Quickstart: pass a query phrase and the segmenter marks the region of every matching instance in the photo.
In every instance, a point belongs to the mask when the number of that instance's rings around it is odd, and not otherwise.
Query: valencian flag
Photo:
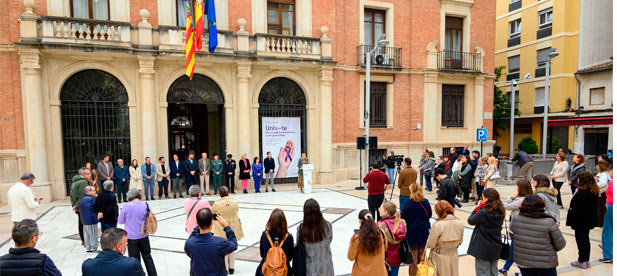
[[[205,11],[207,15],[209,35],[209,52],[213,54],[218,44],[217,31],[216,21],[215,8],[214,0],[206,0],[207,3]],[[202,0],[197,0],[200,1]]]
[[[203,0],[196,0],[195,3],[195,32],[196,46],[197,50],[201,50],[202,48],[202,40],[201,38],[204,31],[203,11]]]
[[[186,1],[186,10],[187,14],[186,21],[186,50],[185,54],[186,64],[186,71],[185,73],[191,80],[193,75],[195,64],[195,50],[194,35],[192,23],[191,13],[190,9],[191,9],[189,1]]]

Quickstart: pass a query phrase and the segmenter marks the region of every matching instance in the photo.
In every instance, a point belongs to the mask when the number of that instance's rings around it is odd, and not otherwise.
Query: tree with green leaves
[[[494,85],[494,94],[493,127],[493,133],[494,137],[498,137],[502,135],[504,131],[509,128],[510,120],[511,104],[509,95],[505,92],[500,89],[497,85]],[[500,79],[506,66],[495,67],[494,72],[496,76],[496,80]],[[515,110],[515,115],[521,115],[517,106]]]

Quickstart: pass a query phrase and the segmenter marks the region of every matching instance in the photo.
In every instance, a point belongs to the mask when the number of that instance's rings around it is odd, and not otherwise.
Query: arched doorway
[[[181,160],[187,159],[189,152],[194,152],[199,160],[201,152],[207,152],[210,158],[215,152],[223,156],[226,149],[225,145],[224,100],[222,92],[218,85],[211,79],[203,75],[194,74],[193,79],[183,76],[174,81],[170,87],[167,95],[168,109],[169,151],[170,155],[177,154]]]
[[[262,117],[291,117],[300,119],[301,137],[301,149],[296,148],[295,152],[299,157],[301,152],[307,152],[306,125],[306,100],[305,95],[302,89],[297,83],[290,79],[283,77],[279,77],[269,80],[262,88],[258,97],[259,108],[258,112],[259,116],[259,150],[262,161],[266,153],[262,151],[263,147],[262,126]],[[297,181],[297,178],[277,178],[275,182],[285,182],[287,183]],[[277,156],[278,152],[272,152],[273,156]]]
[[[61,107],[61,119],[63,142],[63,154],[65,177],[68,195],[73,177],[86,162],[90,162],[94,165],[107,154],[111,156],[110,160],[124,159],[126,163],[130,162],[131,153],[128,96],[126,89],[120,81],[111,74],[100,70],[83,70],[72,75],[63,85],[60,93]]]

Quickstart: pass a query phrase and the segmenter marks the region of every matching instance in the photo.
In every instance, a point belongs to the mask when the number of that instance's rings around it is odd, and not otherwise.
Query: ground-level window
[[[460,127],[464,126],[464,85],[450,85],[444,84],[442,87],[442,126],[449,127]]]

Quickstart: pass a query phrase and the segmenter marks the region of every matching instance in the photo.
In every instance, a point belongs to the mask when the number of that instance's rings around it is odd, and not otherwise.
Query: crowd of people
[[[466,254],[475,257],[475,275],[506,275],[515,262],[523,275],[557,275],[558,252],[567,245],[560,228],[561,220],[558,210],[564,207],[559,188],[566,182],[572,187],[573,196],[568,207],[565,225],[574,229],[578,257],[570,266],[586,269],[590,267],[590,229],[602,227],[602,262],[612,263],[612,167],[610,157],[600,156],[593,172],[586,169],[584,156],[575,154],[573,164],[569,165],[563,152],[557,153],[555,165],[548,175],[530,175],[534,161],[523,151],[518,150],[513,158],[520,165],[522,177],[516,183],[516,191],[504,201],[494,185],[499,176],[497,158],[491,154],[481,158],[479,152],[451,148],[450,154],[435,158],[433,152],[425,150],[419,165],[415,168],[410,157],[403,159],[403,168],[395,182],[395,174],[389,172],[391,162],[386,164],[387,173],[381,171],[383,165],[375,161],[363,180],[368,186],[368,208],[358,211],[358,229],[351,234],[347,257],[353,264],[351,275],[398,275],[401,265],[409,264],[409,276],[416,276],[427,257],[434,267],[435,275],[458,275],[458,248],[463,242],[464,222],[455,215],[455,208],[471,201],[476,205],[466,221],[474,227]],[[227,173],[217,156],[210,162],[205,154],[196,162],[191,154],[183,164],[175,157],[169,167],[161,157],[159,165],[151,165],[148,157],[140,169],[143,188],[131,187],[127,192],[118,181],[131,183],[138,166],[134,159],[126,175],[122,161],[113,171],[106,156],[95,172],[91,165],[84,166],[73,179],[70,201],[78,218],[79,235],[86,252],[98,254],[82,263],[82,275],[158,275],[151,252],[149,236],[152,232],[146,227],[152,212],[146,200],[152,200],[152,182],[176,174],[174,179],[198,176],[206,178],[213,172]],[[219,199],[211,205],[201,197],[212,193],[204,186],[209,180],[191,182],[184,202],[186,240],[184,250],[190,261],[191,275],[226,275],[235,273],[235,252],[244,234],[238,213],[240,208],[238,201],[228,196],[233,192],[234,185],[217,185],[213,176]],[[289,231],[284,211],[276,207],[267,220],[259,242],[261,260],[254,275],[335,275],[331,247],[334,231],[331,223],[324,218],[321,207],[314,198],[304,201],[302,222],[298,225],[295,238]],[[34,181],[34,175],[27,173],[8,192],[13,221],[12,238],[16,246],[0,259],[0,275],[62,275],[50,258],[34,248],[41,234],[35,221],[40,198],[35,198],[29,187]],[[251,165],[244,154],[239,162],[242,189],[246,191],[247,174],[264,173],[257,157]],[[386,191],[395,183],[400,190],[398,204],[385,198]],[[437,188],[437,198],[432,206],[425,192]],[[499,259],[505,260],[504,267],[498,268]],[[392,162],[392,151],[384,161]],[[501,232],[505,225],[505,243]],[[174,197],[179,190],[174,183]],[[102,234],[98,239],[99,223]],[[303,162],[309,162],[304,154]],[[125,229],[117,228],[120,223]],[[436,218],[432,226],[430,220]]]

